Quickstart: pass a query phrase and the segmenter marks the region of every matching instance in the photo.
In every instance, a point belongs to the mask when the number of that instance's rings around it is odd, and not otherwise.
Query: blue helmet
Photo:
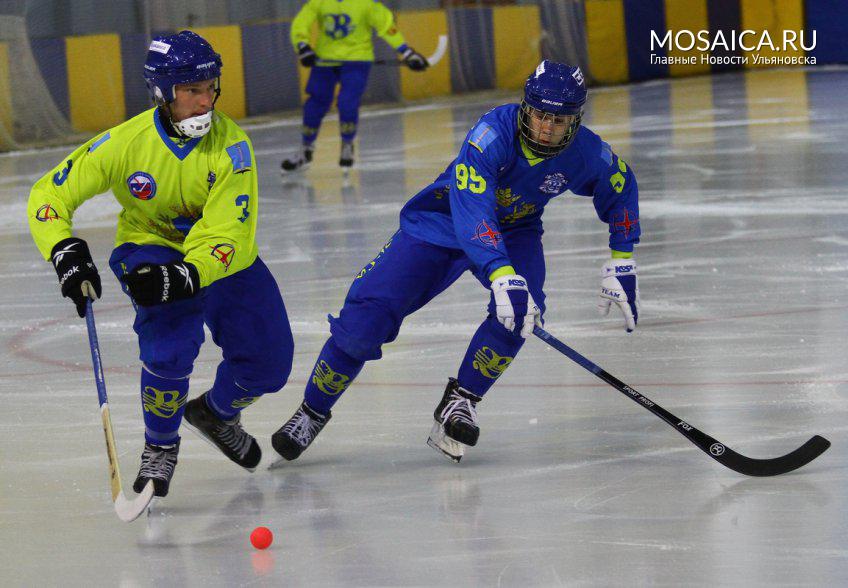
[[[572,66],[547,60],[543,60],[528,78],[524,90],[519,119],[519,129],[523,140],[530,151],[540,157],[552,157],[568,147],[575,137],[581,123],[584,105],[588,94],[583,74],[578,66]],[[549,141],[542,137],[538,129],[542,126],[542,121],[550,121],[554,126],[559,125],[561,130],[547,137],[557,140]],[[537,119],[536,130],[531,125],[531,118]],[[561,131],[562,137],[556,137]]]
[[[150,45],[144,67],[144,77],[152,97],[157,104],[162,105],[174,101],[174,85],[220,78],[222,63],[220,56],[205,39],[191,31],[184,30],[176,34],[154,38]]]

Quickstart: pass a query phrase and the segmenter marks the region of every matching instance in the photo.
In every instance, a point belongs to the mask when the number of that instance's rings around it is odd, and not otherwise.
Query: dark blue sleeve
[[[495,191],[497,187],[497,170],[507,159],[511,145],[508,131],[500,127],[495,119],[481,119],[467,136],[453,165],[449,197],[452,221],[457,239],[461,247],[484,277],[488,277],[494,270],[511,264],[497,220]]]
[[[607,143],[594,136],[595,141],[588,141],[583,151],[588,169],[588,180],[581,186],[572,190],[579,195],[592,196],[594,206],[599,218],[609,226],[609,247],[618,251],[631,252],[639,241],[641,232],[639,221],[638,188],[635,175],[631,167],[623,160],[615,154]]]

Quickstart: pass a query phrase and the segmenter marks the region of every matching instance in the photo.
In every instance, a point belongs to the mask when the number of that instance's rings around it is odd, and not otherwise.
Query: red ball
[[[250,536],[250,542],[256,549],[263,550],[269,547],[273,541],[273,533],[267,527],[261,526],[253,530]]]

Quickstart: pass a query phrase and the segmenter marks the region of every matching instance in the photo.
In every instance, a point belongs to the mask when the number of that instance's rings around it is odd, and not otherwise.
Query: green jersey
[[[210,131],[204,137],[181,141],[167,136],[155,107],[95,137],[70,154],[56,167],[35,183],[29,197],[28,214],[31,233],[42,255],[48,260],[55,244],[71,235],[73,213],[84,201],[111,189],[122,209],[118,216],[116,246],[125,243],[166,246],[180,251],[198,270],[202,287],[252,265],[258,254],[256,241],[258,185],[253,148],[246,134],[228,117],[216,111]]]
[[[398,31],[392,12],[382,4],[374,0],[309,0],[298,13],[292,23],[290,37],[296,51],[300,42],[312,44],[310,37],[311,28],[316,19],[319,24],[318,40],[315,49],[318,58],[327,61],[374,61],[372,37],[372,29],[394,49],[404,44],[404,36]]]

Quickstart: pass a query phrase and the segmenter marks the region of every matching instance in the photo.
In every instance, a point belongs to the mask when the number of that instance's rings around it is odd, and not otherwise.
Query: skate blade
[[[464,454],[464,446],[460,443],[452,439],[445,434],[443,426],[437,421],[435,421],[430,433],[427,444],[441,453],[455,463],[459,463]]]
[[[266,470],[274,470],[279,469],[285,466],[286,464],[291,462],[282,457],[278,457],[277,459],[267,466]]]

